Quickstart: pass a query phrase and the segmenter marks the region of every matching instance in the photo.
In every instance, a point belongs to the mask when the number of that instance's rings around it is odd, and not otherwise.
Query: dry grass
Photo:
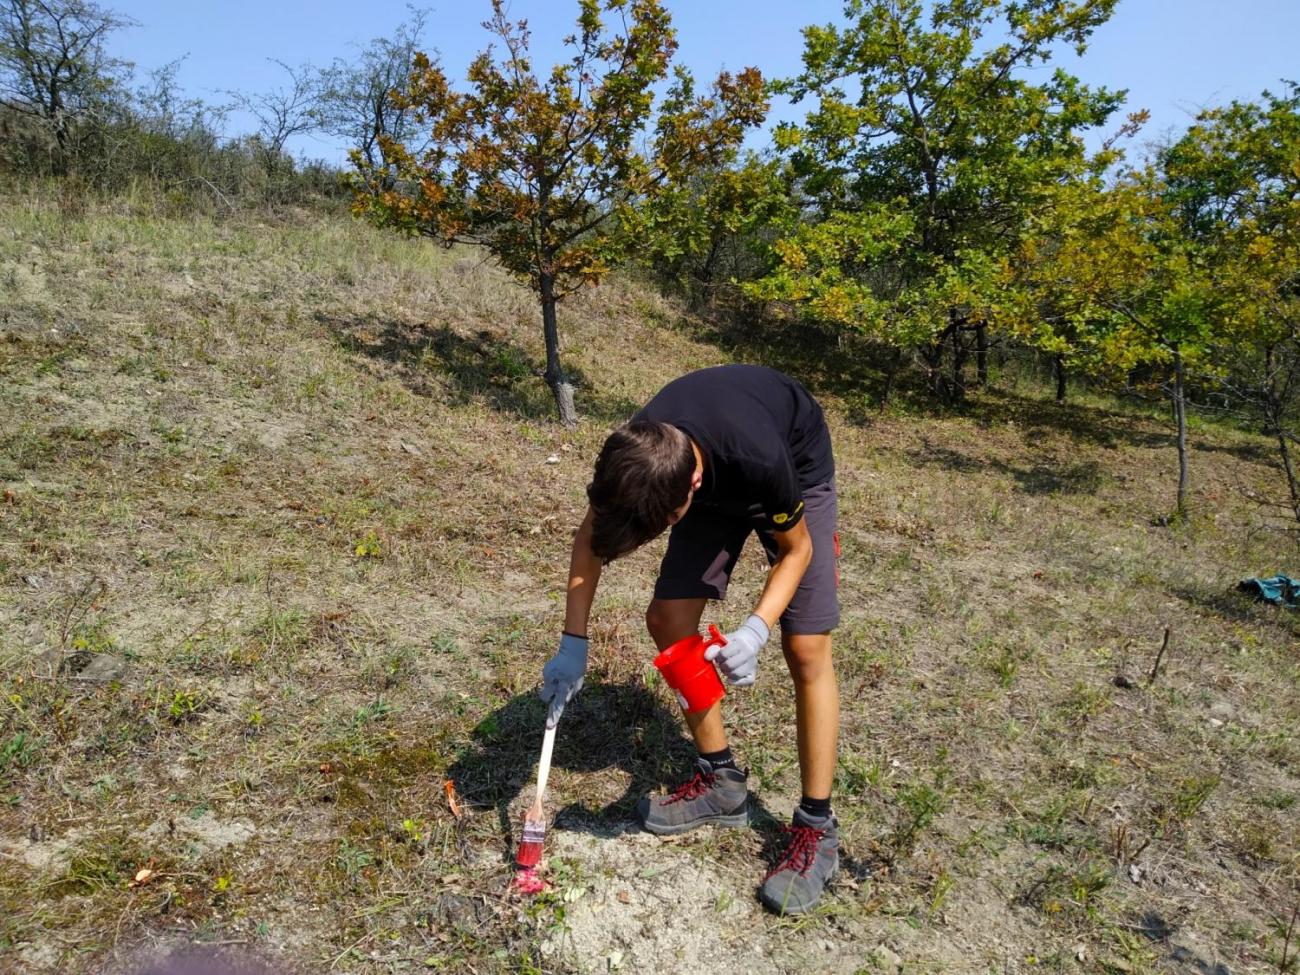
[[[0,970],[83,971],[119,966],[158,944],[237,942],[309,971],[558,970],[613,965],[607,952],[650,948],[599,942],[602,920],[585,906],[623,882],[570,857],[554,865],[561,893],[524,906],[505,897],[510,820],[531,774],[542,711],[531,693],[558,628],[569,531],[579,515],[588,468],[607,428],[678,372],[737,356],[787,365],[814,381],[833,419],[840,470],[845,619],[836,650],[846,705],[837,805],[851,859],[824,911],[799,923],[765,918],[750,894],[797,790],[791,699],[774,654],[754,691],[733,696],[729,719],[770,817],[754,832],[691,837],[662,849],[717,871],[719,918],[688,918],[708,941],[725,931],[747,970],[889,967],[876,945],[900,954],[907,970],[1215,971],[1277,971],[1299,886],[1300,674],[1294,616],[1245,603],[1228,589],[1241,576],[1295,567],[1296,552],[1242,495],[1268,491],[1267,447],[1242,434],[1206,428],[1194,456],[1198,517],[1177,531],[1152,524],[1169,506],[1172,442],[1165,426],[1094,400],[1060,409],[1006,383],[959,414],[870,413],[848,370],[785,354],[781,340],[695,322],[645,288],[618,281],[565,308],[567,351],[589,419],[572,434],[553,426],[530,298],[479,259],[305,214],[264,221],[149,220],[93,207],[68,215],[37,196],[0,202],[0,487],[0,664],[6,677],[0,737]],[[617,835],[639,794],[672,777],[690,752],[650,666],[640,618],[660,547],[612,568],[597,607],[593,678],[565,720],[553,782],[563,830]],[[471,813],[457,821],[444,801],[443,778],[454,777]],[[1173,632],[1161,672],[1148,678],[1166,626]],[[757,557],[743,564],[743,589],[760,584]],[[147,865],[156,879],[128,884]]]

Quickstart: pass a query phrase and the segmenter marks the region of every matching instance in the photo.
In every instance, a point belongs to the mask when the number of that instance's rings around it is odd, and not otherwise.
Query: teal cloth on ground
[[[1300,608],[1300,581],[1283,574],[1279,574],[1271,577],[1243,579],[1239,584],[1238,588],[1253,595],[1260,600],[1294,609]]]

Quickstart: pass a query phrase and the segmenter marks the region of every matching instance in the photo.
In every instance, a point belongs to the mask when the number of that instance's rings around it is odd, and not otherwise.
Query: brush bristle
[[[517,850],[516,863],[522,867],[535,867],[540,860],[543,847],[546,827],[545,821],[526,819],[523,825],[522,838]]]
[[[522,841],[517,848],[516,864],[523,868],[531,868],[536,866],[540,861],[543,845],[542,841]]]

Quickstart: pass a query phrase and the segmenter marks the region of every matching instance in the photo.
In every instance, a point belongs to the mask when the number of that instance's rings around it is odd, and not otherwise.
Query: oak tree
[[[1288,82],[1279,96],[1267,91],[1255,102],[1239,102],[1203,111],[1183,136],[1161,150],[1158,157],[1168,199],[1185,234],[1207,252],[1221,268],[1219,298],[1224,319],[1211,352],[1217,368],[1218,385],[1234,408],[1241,408],[1274,442],[1287,487],[1286,507],[1300,522],[1300,467],[1295,456],[1300,447],[1300,86]]]
[[[1121,103],[1122,93],[1090,88],[1060,68],[1043,81],[1031,73],[1049,63],[1057,47],[1067,44],[1082,52],[1092,32],[1110,16],[1116,0],[847,0],[844,25],[806,28],[803,73],[778,85],[795,100],[815,101],[803,123],[778,127],[777,144],[789,152],[810,205],[778,246],[781,266],[751,290],[758,297],[791,302],[811,316],[920,353],[935,395],[959,399],[965,388],[964,365],[974,350],[983,380],[994,304],[1002,300],[999,264],[1014,248],[1027,219],[1055,187],[1106,164],[1087,155],[1079,132],[1105,124]]]
[[[1108,186],[1100,180],[1060,188],[1055,198],[1036,215],[1012,263],[1022,310],[1017,320],[1011,299],[1001,307],[1010,328],[1036,345],[1064,356],[1090,373],[1123,378],[1142,368],[1164,376],[1162,387],[1170,402],[1175,422],[1179,472],[1174,515],[1180,520],[1189,514],[1188,381],[1194,371],[1209,376],[1217,369],[1213,349],[1230,335],[1233,326],[1225,283],[1226,267],[1216,252],[1187,232],[1160,168],[1154,164],[1124,171]],[[1042,315],[1042,307],[1052,307],[1053,315]]]
[[[731,282],[751,280],[769,267],[773,228],[789,224],[796,207],[787,164],[753,153],[689,175],[685,180],[668,184],[652,202],[628,213],[628,230],[640,243],[639,256],[665,280],[697,300],[710,304],[719,288]]]
[[[360,182],[354,210],[402,231],[486,247],[506,269],[530,285],[539,299],[546,352],[545,376],[564,424],[576,423],[573,388],[561,364],[556,304],[580,288],[598,282],[635,242],[615,231],[617,214],[651,201],[663,188],[721,160],[766,113],[766,89],[757,69],[721,74],[706,93],[696,93],[691,75],[679,68],[657,113],[654,88],[668,77],[676,43],[668,12],[659,0],[580,0],[576,32],[565,40],[571,56],[542,74],[533,67],[526,22],[509,21],[502,0],[493,0],[493,17],[484,24],[501,48],[484,50],[469,66],[467,91],[454,91],[444,71],[421,54],[399,101],[429,126],[429,145],[418,153],[390,138],[380,140],[398,182],[389,190],[381,188],[390,171],[359,161]],[[610,30],[607,18],[622,29]]]

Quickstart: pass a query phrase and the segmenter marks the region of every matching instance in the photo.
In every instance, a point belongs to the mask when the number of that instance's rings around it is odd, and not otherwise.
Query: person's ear
[[[702,485],[703,476],[702,475],[702,471],[697,470],[692,476],[691,485],[691,490],[694,491],[698,490]]]

